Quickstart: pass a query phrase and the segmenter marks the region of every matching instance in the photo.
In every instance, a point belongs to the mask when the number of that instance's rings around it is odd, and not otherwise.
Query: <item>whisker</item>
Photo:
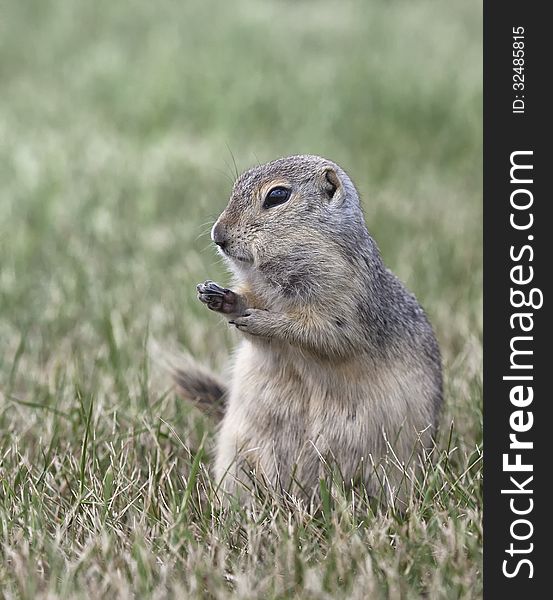
[[[231,156],[234,168],[236,180],[239,176],[239,173],[236,161],[233,153],[228,143],[225,143],[225,144],[230,155]]]
[[[223,175],[232,183],[230,184],[234,184],[235,179],[233,178],[232,173],[230,174],[226,171],[225,170],[214,167],[213,169],[214,171]],[[228,165],[225,160],[225,166],[229,169],[230,169],[230,165]]]

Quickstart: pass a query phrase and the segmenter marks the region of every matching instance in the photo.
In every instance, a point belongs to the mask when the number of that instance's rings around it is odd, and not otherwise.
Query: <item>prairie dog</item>
[[[442,376],[439,346],[424,311],[395,275],[384,266],[377,244],[368,233],[356,189],[347,174],[336,164],[318,156],[304,155],[282,158],[246,171],[235,182],[229,203],[212,228],[212,239],[235,277],[229,289],[208,280],[197,286],[199,300],[226,318],[242,337],[233,359],[232,376],[228,384],[191,364],[174,373],[181,395],[220,420],[214,470],[226,491],[237,494],[251,476],[297,495],[314,495],[329,463],[335,465],[346,482],[363,479],[369,493],[389,501],[405,500],[403,467],[411,470],[431,444],[442,400]]]

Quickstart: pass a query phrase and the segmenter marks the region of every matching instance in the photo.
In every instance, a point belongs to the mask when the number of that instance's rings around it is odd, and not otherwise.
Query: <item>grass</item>
[[[454,5],[428,0],[287,2],[242,0],[233,3],[119,2],[38,1],[3,3],[0,13],[0,592],[2,598],[134,597],[145,598],[479,598],[482,590],[481,425],[481,6],[474,0]],[[348,169],[363,195],[367,220],[388,264],[419,297],[435,326],[444,354],[446,397],[437,464],[405,514],[375,509],[365,499],[330,490],[321,511],[310,512],[267,496],[252,512],[238,506],[221,512],[208,468],[213,429],[200,415],[182,405],[147,351],[150,339],[184,349],[221,371],[235,338],[195,300],[194,284],[207,278],[226,280],[209,242],[209,225],[226,203],[234,173],[254,163],[297,152],[327,155]]]

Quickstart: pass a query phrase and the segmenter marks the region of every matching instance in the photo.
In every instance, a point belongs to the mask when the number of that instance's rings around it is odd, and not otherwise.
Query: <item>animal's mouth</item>
[[[251,258],[243,256],[231,256],[232,259],[237,261],[241,263],[245,263],[249,264],[253,263],[253,260]]]
[[[248,264],[253,264],[253,258],[244,254],[236,252],[229,251],[229,248],[224,248],[218,247],[218,251],[220,252],[222,256],[226,258],[245,265]]]

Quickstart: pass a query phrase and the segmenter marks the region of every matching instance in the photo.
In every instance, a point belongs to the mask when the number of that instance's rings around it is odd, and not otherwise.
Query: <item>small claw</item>
[[[224,299],[229,291],[210,281],[207,281],[202,284],[198,284],[196,287],[200,300],[206,302],[216,298],[220,299]]]
[[[245,312],[238,317],[232,320],[229,320],[229,323],[233,324],[237,329],[242,330],[246,330],[248,326],[248,321],[247,317],[251,315],[250,311],[246,310]]]
[[[228,288],[224,288],[212,281],[207,280],[203,283],[201,283],[196,286],[199,300],[208,306],[209,309],[226,314],[231,314],[236,310],[237,302],[237,295]]]

